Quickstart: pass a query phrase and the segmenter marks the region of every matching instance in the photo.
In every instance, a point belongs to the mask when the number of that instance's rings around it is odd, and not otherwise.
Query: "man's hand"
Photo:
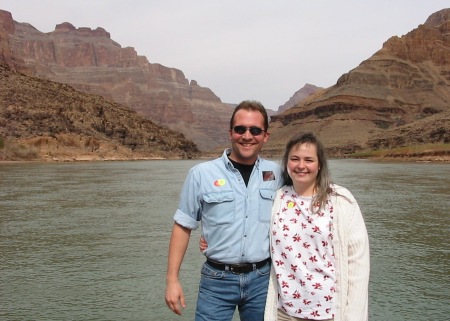
[[[176,223],[174,223],[169,247],[168,262],[166,281],[166,288],[165,301],[168,307],[176,314],[181,315],[181,311],[180,307],[182,308],[186,307],[184,294],[178,278],[181,264],[187,249],[191,232],[191,230]]]
[[[168,307],[175,313],[179,315],[183,314],[182,313],[181,308],[185,308],[186,307],[184,294],[181,286],[179,282],[177,281],[175,282],[167,283],[166,288],[165,301]]]

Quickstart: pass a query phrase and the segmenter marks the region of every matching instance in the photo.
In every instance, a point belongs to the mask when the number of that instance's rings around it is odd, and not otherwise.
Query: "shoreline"
[[[27,160],[0,160],[0,164],[38,163],[73,163],[96,162],[114,162],[137,161],[162,160],[205,160],[214,158],[217,156],[212,156],[210,157],[200,157],[187,159],[177,158],[151,157],[135,157],[131,158],[121,157],[101,158],[97,157],[63,157],[59,158],[55,157],[51,159],[47,158]],[[402,163],[409,162],[432,163],[450,163],[450,156],[424,156],[420,157],[414,156],[400,155],[398,156],[366,157],[329,157],[329,159],[367,160],[385,162],[398,162]]]
[[[450,156],[425,156],[421,157],[413,156],[388,156],[384,157],[375,157],[363,158],[366,159],[381,161],[400,162],[412,162],[433,163],[450,163]]]

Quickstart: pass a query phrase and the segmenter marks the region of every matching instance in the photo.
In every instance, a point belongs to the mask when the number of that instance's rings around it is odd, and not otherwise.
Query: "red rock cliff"
[[[210,89],[200,86],[194,81],[189,81],[181,70],[166,67],[156,63],[150,63],[145,56],[139,56],[133,47],[122,48],[118,43],[112,40],[109,33],[104,28],[77,28],[68,22],[58,24],[53,32],[43,33],[29,24],[15,22],[9,12],[0,10],[0,58],[18,71],[33,76],[47,78],[53,81],[69,84],[80,90],[101,95],[106,98],[131,107],[149,119],[184,133],[187,138],[191,139],[203,150],[211,149],[219,145],[227,143],[227,129],[232,110],[228,105],[223,103]]]

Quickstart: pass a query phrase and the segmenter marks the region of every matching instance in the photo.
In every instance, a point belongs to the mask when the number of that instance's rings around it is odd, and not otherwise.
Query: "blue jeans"
[[[195,321],[231,321],[237,306],[241,321],[263,321],[264,317],[264,310],[267,293],[270,270],[270,262],[259,269],[248,273],[240,274],[235,274],[229,271],[224,271],[213,268],[205,262],[202,268],[196,312]]]

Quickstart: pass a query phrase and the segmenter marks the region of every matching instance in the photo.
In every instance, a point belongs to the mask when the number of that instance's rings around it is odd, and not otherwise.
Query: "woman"
[[[370,264],[368,235],[360,209],[353,195],[345,188],[332,183],[323,146],[313,133],[295,135],[287,144],[282,162],[285,185],[277,193],[272,210],[271,235],[271,246],[272,268],[265,311],[265,320],[270,321],[301,320],[368,321],[368,288]]]

